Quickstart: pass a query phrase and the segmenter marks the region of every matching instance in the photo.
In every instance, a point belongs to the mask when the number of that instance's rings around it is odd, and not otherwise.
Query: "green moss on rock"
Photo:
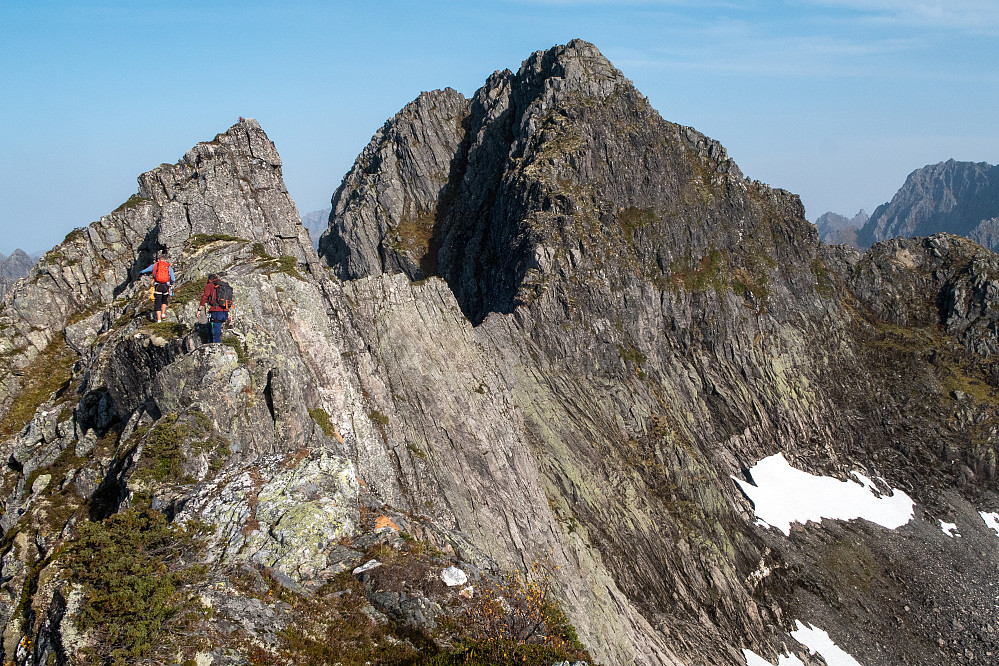
[[[66,342],[64,334],[60,332],[35,360],[26,368],[22,379],[21,388],[14,399],[9,410],[0,422],[0,439],[11,437],[23,428],[34,415],[38,408],[56,393],[68,391],[73,366],[78,356]]]

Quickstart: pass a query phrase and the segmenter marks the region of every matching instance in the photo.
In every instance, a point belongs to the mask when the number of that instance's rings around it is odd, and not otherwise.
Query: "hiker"
[[[157,260],[147,268],[141,271],[140,274],[152,273],[155,321],[159,323],[165,318],[168,301],[173,289],[174,279],[174,272],[172,266],[167,260],[168,252],[164,249],[160,252]]]
[[[233,293],[232,287],[221,278],[219,274],[211,273],[208,278],[195,316],[200,318],[202,310],[207,303],[209,307],[207,312],[210,322],[212,333],[212,343],[221,343],[221,332],[223,324],[229,320],[229,311],[232,305]]]

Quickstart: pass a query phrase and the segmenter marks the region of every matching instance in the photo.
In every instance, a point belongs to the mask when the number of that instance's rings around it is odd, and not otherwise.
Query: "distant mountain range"
[[[314,248],[317,248],[320,236],[328,228],[329,218],[331,207],[323,210],[313,211],[302,215],[302,224],[309,232],[312,242]]]
[[[19,279],[26,276],[35,263],[37,261],[21,249],[17,249],[9,256],[5,256],[0,253],[0,300],[2,300],[11,286]]]
[[[862,208],[852,219],[832,212],[828,212],[817,218],[815,222],[821,239],[828,244],[844,244],[857,247],[857,232],[871,219]]]
[[[834,213],[826,213],[816,220],[821,240],[831,244],[848,244],[863,248],[891,238],[925,236],[945,232],[967,237],[994,251],[999,251],[999,167],[987,163],[960,162],[952,159],[913,171],[890,202],[878,206],[874,213],[866,220],[859,214],[850,220]]]

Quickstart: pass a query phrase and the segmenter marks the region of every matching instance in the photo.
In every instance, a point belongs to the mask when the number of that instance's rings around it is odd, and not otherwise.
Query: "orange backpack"
[[[162,260],[158,260],[154,266],[152,272],[152,276],[155,282],[162,283],[168,283],[170,278],[169,272],[170,264],[166,261]]]

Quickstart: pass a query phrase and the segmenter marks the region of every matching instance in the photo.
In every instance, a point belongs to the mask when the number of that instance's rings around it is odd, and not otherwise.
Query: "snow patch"
[[[903,526],[913,518],[914,501],[902,490],[892,489],[892,495],[882,496],[871,481],[858,472],[852,474],[861,481],[842,481],[834,478],[818,476],[792,468],[780,452],[762,460],[749,470],[756,485],[732,477],[753,503],[758,523],[777,528],[789,536],[791,522],[805,523],[811,521],[818,523],[824,518],[839,520],[865,519],[891,529]]]
[[[962,536],[957,532],[957,525],[954,523],[949,523],[939,520],[942,531],[948,536],[953,537],[958,537]]]
[[[775,666],[749,649],[743,649],[743,653],[747,662],[747,666]],[[789,656],[779,655],[777,666],[804,666],[803,662],[793,655]]]
[[[809,625],[807,627],[801,622],[796,620],[797,631],[791,632],[792,637],[807,647],[811,653],[821,655],[829,666],[860,666],[859,662],[833,642],[827,632]]]
[[[999,536],[999,513],[979,512],[980,515],[987,526],[995,531]]]
[[[853,657],[843,650],[832,641],[827,632],[796,620],[796,630],[791,632],[792,637],[807,648],[811,654],[818,654],[823,658],[828,666],[862,666]],[[770,662],[748,649],[742,649],[748,666],[774,666]],[[804,666],[802,661],[794,655],[780,655],[776,666]]]

